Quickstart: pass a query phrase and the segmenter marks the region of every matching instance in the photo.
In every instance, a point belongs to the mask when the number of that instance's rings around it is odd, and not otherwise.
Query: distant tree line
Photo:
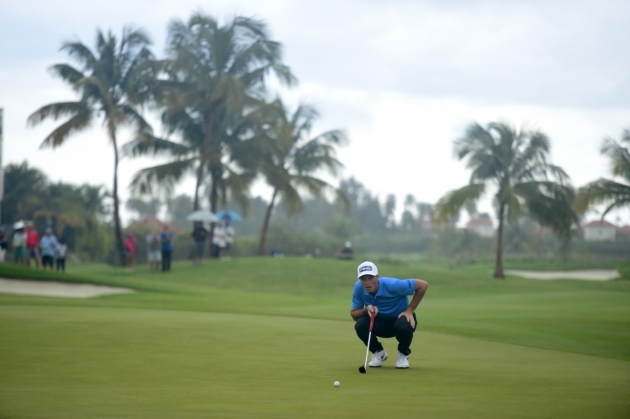
[[[341,180],[339,188],[348,198],[347,202],[337,202],[319,198],[304,198],[302,211],[296,213],[281,200],[269,224],[268,247],[288,255],[314,254],[317,248],[324,257],[334,257],[346,241],[351,241],[358,257],[371,255],[425,254],[450,266],[489,261],[495,249],[495,239],[483,237],[455,226],[454,220],[441,226],[434,223],[434,205],[419,201],[410,193],[405,199],[401,213],[390,194],[381,199],[355,178]],[[37,229],[41,231],[51,225],[57,236],[65,238],[73,255],[84,261],[116,262],[113,231],[111,195],[104,186],[78,185],[50,181],[40,170],[24,163],[7,165],[6,170],[5,200],[1,203],[4,223],[20,220],[34,220]],[[604,243],[573,241],[571,247],[565,247],[562,240],[553,237],[526,213],[506,225],[503,244],[505,254],[512,258],[532,260],[558,259],[599,260],[630,257],[630,246],[625,242]],[[189,257],[190,225],[186,218],[193,207],[193,196],[182,194],[165,199],[150,197],[128,199],[125,204],[132,222],[156,216],[167,223],[181,228],[175,239],[175,260]],[[252,197],[248,203],[249,212],[237,226],[236,255],[258,255],[260,229],[270,202],[261,197]],[[136,233],[143,237],[151,227],[136,227]],[[139,262],[144,260],[144,241],[140,240]],[[240,208],[237,202],[227,201],[225,208],[232,209]],[[466,208],[470,216],[479,216],[474,205]]]

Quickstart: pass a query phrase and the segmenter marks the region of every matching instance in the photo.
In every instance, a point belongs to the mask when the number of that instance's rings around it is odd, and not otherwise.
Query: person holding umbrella
[[[223,249],[225,249],[226,245],[226,241],[225,228],[223,223],[217,223],[214,227],[212,241],[213,245],[212,254],[213,258],[217,259],[221,257],[221,253]]]
[[[217,217],[224,222],[224,226],[221,230],[224,246],[218,251],[224,251],[224,256],[221,258],[224,260],[230,260],[232,253],[231,251],[233,242],[234,242],[235,232],[234,228],[230,224],[230,222],[235,221],[235,222],[243,220],[238,213],[234,211],[222,211],[217,213]]]
[[[205,243],[208,236],[208,231],[204,227],[203,223],[198,221],[194,223],[194,229],[192,233],[193,246],[192,257],[193,258],[192,265],[195,266],[201,265],[201,263],[205,247]]]
[[[231,252],[232,244],[234,240],[235,232],[234,228],[229,224],[229,221],[225,221],[225,244],[223,260],[230,260],[231,258]]]
[[[208,235],[208,231],[203,227],[203,223],[213,223],[219,221],[218,217],[210,211],[203,209],[192,212],[187,216],[187,220],[193,222],[194,224],[192,235],[193,243],[191,254],[193,261],[193,266],[201,263],[201,258],[202,258],[205,245],[205,241]]]

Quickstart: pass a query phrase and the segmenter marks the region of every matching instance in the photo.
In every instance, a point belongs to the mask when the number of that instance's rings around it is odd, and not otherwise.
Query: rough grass
[[[44,417],[51,418],[145,418],[254,417],[264,418],[323,417],[554,417],[628,417],[630,413],[630,281],[591,282],[579,281],[539,281],[511,278],[501,282],[490,278],[490,265],[451,270],[418,264],[379,264],[382,275],[423,278],[430,283],[429,292],[418,310],[419,329],[414,342],[410,371],[394,370],[395,340],[384,340],[391,357],[384,368],[358,374],[366,349],[354,334],[348,308],[356,264],[348,262],[299,258],[269,259],[254,258],[208,263],[197,269],[183,263],[175,264],[171,273],[152,275],[143,266],[130,275],[104,265],[71,266],[67,280],[131,286],[142,292],[83,300],[0,295],[0,418]],[[29,277],[34,272],[1,266],[0,277]],[[340,380],[341,387],[333,388],[333,381]]]

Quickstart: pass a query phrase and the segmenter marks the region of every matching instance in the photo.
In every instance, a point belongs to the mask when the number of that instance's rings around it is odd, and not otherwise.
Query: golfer
[[[408,358],[411,353],[410,347],[416,327],[416,316],[414,312],[422,299],[428,287],[428,283],[422,280],[414,279],[402,280],[379,276],[377,267],[374,263],[367,261],[358,265],[358,279],[355,283],[350,316],[356,321],[355,329],[358,336],[367,346],[368,342],[370,319],[371,313],[375,316],[369,350],[373,353],[369,367],[381,367],[383,361],[387,360],[388,356],[377,337],[388,338],[395,337],[398,342],[398,355],[395,368],[409,368],[409,362]],[[413,295],[410,303],[408,300],[408,295]]]

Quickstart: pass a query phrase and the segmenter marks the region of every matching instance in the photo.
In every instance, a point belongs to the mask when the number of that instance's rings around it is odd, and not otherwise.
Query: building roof
[[[592,221],[588,223],[583,225],[582,228],[603,228],[601,227],[607,228],[611,228],[615,229],[617,228],[615,225],[608,222],[604,220],[599,220],[595,221]]]
[[[624,235],[629,235],[630,237],[630,225],[625,225],[617,228],[617,233]]]

